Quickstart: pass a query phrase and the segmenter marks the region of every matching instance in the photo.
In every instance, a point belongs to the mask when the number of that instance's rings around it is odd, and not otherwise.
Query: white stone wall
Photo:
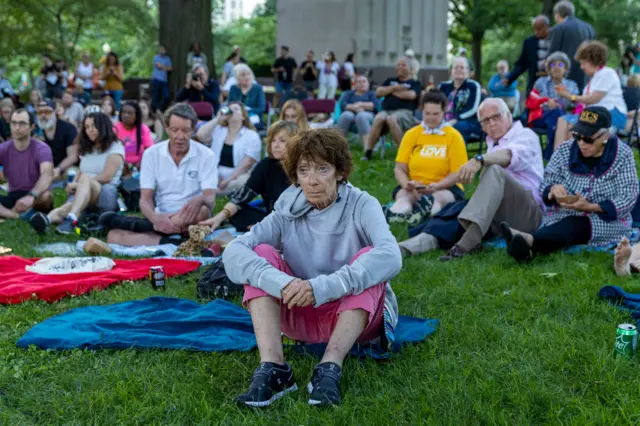
[[[409,47],[413,49],[422,67],[432,67],[437,68],[446,66],[446,50],[448,37],[447,16],[448,0],[277,0],[278,16],[277,41],[278,45],[289,45],[292,56],[298,61],[302,61],[307,50],[313,49],[318,60],[324,51],[331,50],[335,52],[338,62],[342,63],[348,53],[355,52],[357,66],[370,68],[394,66],[395,62]]]

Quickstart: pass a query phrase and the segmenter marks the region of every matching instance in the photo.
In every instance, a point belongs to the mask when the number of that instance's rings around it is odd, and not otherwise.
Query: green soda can
[[[614,357],[623,357],[626,359],[630,359],[634,356],[636,348],[638,336],[637,326],[630,324],[620,324],[617,328],[615,345],[614,350]]]

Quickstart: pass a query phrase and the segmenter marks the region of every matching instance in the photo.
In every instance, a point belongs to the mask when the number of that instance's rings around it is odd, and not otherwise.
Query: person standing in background
[[[419,61],[415,58],[415,51],[412,49],[407,49],[405,52],[405,56],[409,59],[410,63],[410,67],[412,71],[412,79],[417,80],[418,80],[418,76],[420,69],[420,65]]]
[[[120,104],[123,94],[123,83],[124,79],[123,72],[123,68],[119,61],[118,56],[112,51],[107,54],[104,68],[102,72],[102,77],[105,82],[104,89],[109,92],[114,101],[116,110],[120,110]]]
[[[340,69],[338,73],[338,77],[339,85],[341,91],[346,91],[351,90],[353,82],[355,78],[354,57],[354,53],[349,53],[346,57],[345,61]]]
[[[200,43],[196,41],[190,46],[186,61],[188,67],[187,72],[193,71],[196,65],[202,65],[207,67],[207,55],[201,51]]]
[[[84,53],[82,56],[82,60],[78,64],[76,68],[76,77],[82,80],[81,84],[83,88],[83,98],[85,104],[91,104],[92,94],[94,87],[93,81],[94,67],[92,63],[88,54]],[[77,85],[81,82],[76,82]]]
[[[158,111],[163,109],[169,94],[168,81],[168,72],[172,72],[172,61],[164,46],[160,45],[158,49],[158,53],[153,57],[153,69],[151,87],[152,85],[152,107],[153,111]]]
[[[527,38],[523,41],[521,53],[519,59],[514,63],[514,67],[504,80],[504,85],[509,87],[526,71],[528,71],[527,94],[531,91],[537,78],[546,76],[546,59],[549,53],[554,51],[549,51],[549,40],[550,22],[548,17],[544,15],[540,15],[533,19],[533,25],[534,35]]]
[[[554,7],[554,17],[557,25],[551,29],[550,38],[550,52],[562,51],[571,59],[574,57],[580,45],[585,41],[594,40],[596,36],[593,26],[575,17],[575,7],[570,1],[564,0],[557,3]],[[571,69],[567,78],[576,82],[581,92],[586,84],[586,76],[580,65],[579,61],[572,61]]]
[[[289,56],[289,48],[285,45],[281,46],[280,55],[276,60],[271,70],[275,74],[276,86],[276,94],[274,100],[274,105],[279,105],[280,98],[284,93],[292,88],[292,83],[297,75],[297,64],[295,60]]]
[[[316,66],[316,62],[314,59],[314,50],[309,50],[306,55],[306,59],[301,63],[299,71],[302,74],[303,84],[305,88],[309,93],[312,97],[315,89],[319,74]]]
[[[331,51],[324,53],[322,60],[316,64],[319,74],[319,86],[318,99],[334,99],[336,90],[338,86],[338,75],[340,68],[339,64],[336,61],[335,54]]]

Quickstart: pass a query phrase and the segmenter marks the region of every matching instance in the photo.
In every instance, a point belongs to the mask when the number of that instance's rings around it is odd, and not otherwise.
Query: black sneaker
[[[50,222],[47,216],[40,212],[36,212],[29,220],[30,224],[38,234],[45,234],[46,230],[50,223]]]
[[[78,222],[68,217],[63,220],[63,222],[56,228],[56,232],[57,232],[61,234],[66,235],[74,234],[75,232],[76,224]]]
[[[268,362],[261,364],[254,372],[251,383],[247,391],[236,398],[236,402],[240,405],[245,405],[251,407],[266,407],[285,395],[298,389],[291,366],[286,362],[283,366],[273,363]]]
[[[336,363],[327,362],[316,365],[310,383],[306,386],[310,396],[308,402],[310,405],[319,406],[338,405],[341,403],[340,382],[342,374],[342,369]]]
[[[105,212],[100,215],[98,220],[98,224],[102,226],[106,229],[112,229],[113,227],[114,221],[116,221],[119,215],[118,214],[114,212],[108,211],[109,212]]]

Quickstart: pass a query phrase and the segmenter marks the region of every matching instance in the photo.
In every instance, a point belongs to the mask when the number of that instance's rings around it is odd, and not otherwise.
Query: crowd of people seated
[[[245,284],[243,302],[251,314],[261,360],[246,392],[237,398],[239,404],[263,408],[297,387],[292,366],[286,362],[282,347],[282,334],[294,340],[328,345],[308,384],[310,405],[339,405],[343,360],[355,342],[374,342],[388,349],[398,317],[398,304],[389,282],[402,268],[402,258],[442,248],[442,263],[472,256],[488,238],[503,237],[507,255],[519,262],[576,245],[618,245],[614,266],[620,276],[640,269],[640,245],[630,245],[632,216],[640,191],[633,152],[617,135],[628,119],[619,75],[606,65],[608,51],[575,16],[570,2],[562,1],[555,5],[557,27],[551,29],[548,18],[538,17],[533,21],[534,35],[525,40],[522,54],[510,73],[508,61],[501,60],[486,92],[475,79],[465,49],[451,61],[450,79],[423,89],[418,77],[419,65],[411,48],[396,62],[395,75],[372,90],[368,77],[357,72],[352,54],[340,66],[333,52],[326,52],[316,64],[312,50],[299,67],[285,45],[273,66],[277,94],[283,97],[300,74],[306,96],[318,89],[318,98],[335,99],[339,88],[335,128],[325,129],[309,122],[303,103],[292,97],[279,107],[279,120],[267,127],[264,149],[259,130],[266,127],[267,96],[237,47],[226,60],[219,81],[209,73],[208,57],[195,42],[187,55],[188,72],[172,106],[166,110],[168,73],[173,69],[170,57],[162,46],[154,59],[151,99],[122,100],[123,69],[116,53],[106,54],[99,74],[109,88],[99,104],[82,106],[77,92],[62,85],[63,69],[46,56],[42,59],[45,93],[35,89],[24,109],[9,99],[0,100],[0,164],[9,192],[0,198],[0,218],[28,221],[37,233],[73,233],[85,214],[99,214],[99,223],[107,232],[107,242],[125,246],[179,244],[187,238],[190,225],[208,226],[211,231],[230,225],[243,234],[228,245],[222,255],[227,275],[234,283]],[[371,161],[375,144],[386,131],[398,146],[393,173],[397,184],[386,206],[348,181],[355,167],[348,140],[353,132],[363,142],[363,161]],[[138,184],[140,215],[123,215],[120,194],[125,182]],[[85,55],[76,70],[83,97],[97,87],[84,82],[97,71]],[[518,119],[517,75],[529,71],[524,118]],[[408,225],[410,238],[397,242],[388,224]],[[486,152],[468,156],[467,143],[486,140]],[[52,192],[64,188],[68,197],[57,207]],[[582,84],[574,78],[576,64],[589,79]],[[583,34],[578,47],[555,37],[574,39],[581,30]],[[199,114],[201,103],[210,105],[209,118]],[[227,197],[221,210],[215,208],[218,195]],[[547,149],[544,155],[540,135],[546,133]]]

